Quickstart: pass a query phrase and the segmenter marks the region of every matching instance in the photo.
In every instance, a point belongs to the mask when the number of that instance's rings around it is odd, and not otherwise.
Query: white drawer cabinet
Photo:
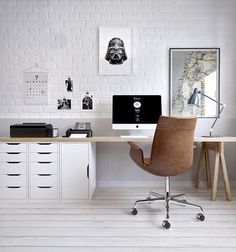
[[[0,143],[0,199],[4,200],[8,199],[12,200],[17,199],[27,199],[27,186],[28,188],[27,165],[28,160],[27,157],[27,143],[19,143],[11,142],[9,143]]]
[[[66,202],[82,200],[91,198],[96,186],[95,149],[95,143],[83,142],[21,142],[12,142],[8,143],[0,142],[0,200],[10,200],[47,201],[58,201]]]
[[[39,199],[45,199],[45,200],[49,199],[58,200],[58,193],[59,189],[58,184],[59,177],[58,166],[58,158],[59,154],[58,150],[59,146],[59,143],[30,143],[30,199],[34,200]]]

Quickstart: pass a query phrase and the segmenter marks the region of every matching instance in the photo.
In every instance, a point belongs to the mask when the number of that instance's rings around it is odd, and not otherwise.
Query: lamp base
[[[208,135],[206,136],[200,136],[203,137],[210,138],[219,137],[223,137],[219,135]]]

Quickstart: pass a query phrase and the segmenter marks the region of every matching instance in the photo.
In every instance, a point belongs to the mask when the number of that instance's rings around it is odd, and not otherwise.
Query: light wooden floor
[[[205,209],[206,221],[202,222],[196,220],[195,216],[198,211],[197,209],[184,207],[172,204],[171,211],[171,222],[172,226],[170,230],[166,230],[161,227],[161,223],[164,218],[164,203],[155,203],[144,206],[140,206],[138,216],[131,216],[129,212],[135,199],[141,199],[145,197],[147,192],[154,189],[158,192],[162,192],[162,188],[103,188],[97,190],[92,201],[75,204],[28,204],[0,204],[0,252],[13,252],[72,252],[76,251],[91,252],[113,252],[133,251],[137,252],[176,251],[202,251],[236,251],[236,198],[233,196],[233,202],[226,202],[223,191],[218,193],[216,202],[210,201],[210,192],[204,188],[197,190],[187,187],[183,189],[175,186],[175,193],[188,192],[188,200],[201,205]],[[235,188],[233,188],[233,195],[235,195]]]

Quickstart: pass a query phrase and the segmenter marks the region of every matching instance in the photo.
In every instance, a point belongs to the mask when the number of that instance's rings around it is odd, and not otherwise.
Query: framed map
[[[220,102],[220,48],[170,48],[169,53],[169,63],[170,61],[169,70],[169,101],[170,115],[194,115],[200,117],[217,117],[219,113],[219,105],[211,100],[202,95],[200,97],[200,103],[199,107],[188,105],[188,100],[195,88],[196,88],[206,95]]]

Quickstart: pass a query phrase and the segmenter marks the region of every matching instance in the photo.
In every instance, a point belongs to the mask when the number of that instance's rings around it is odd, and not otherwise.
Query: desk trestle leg
[[[201,177],[203,166],[203,159],[205,159],[206,176],[207,182],[207,187],[209,188],[213,187],[212,188],[211,200],[215,201],[216,199],[217,188],[219,173],[219,166],[221,166],[223,175],[224,183],[226,198],[228,201],[232,201],[232,197],[230,187],[225,159],[224,152],[224,143],[222,142],[205,142],[201,144],[200,158],[199,156],[199,158],[197,174],[195,182],[195,188],[199,188],[200,177]],[[209,154],[209,150],[214,151],[215,153],[215,163],[214,168],[213,183],[211,186],[211,176],[210,167]]]

